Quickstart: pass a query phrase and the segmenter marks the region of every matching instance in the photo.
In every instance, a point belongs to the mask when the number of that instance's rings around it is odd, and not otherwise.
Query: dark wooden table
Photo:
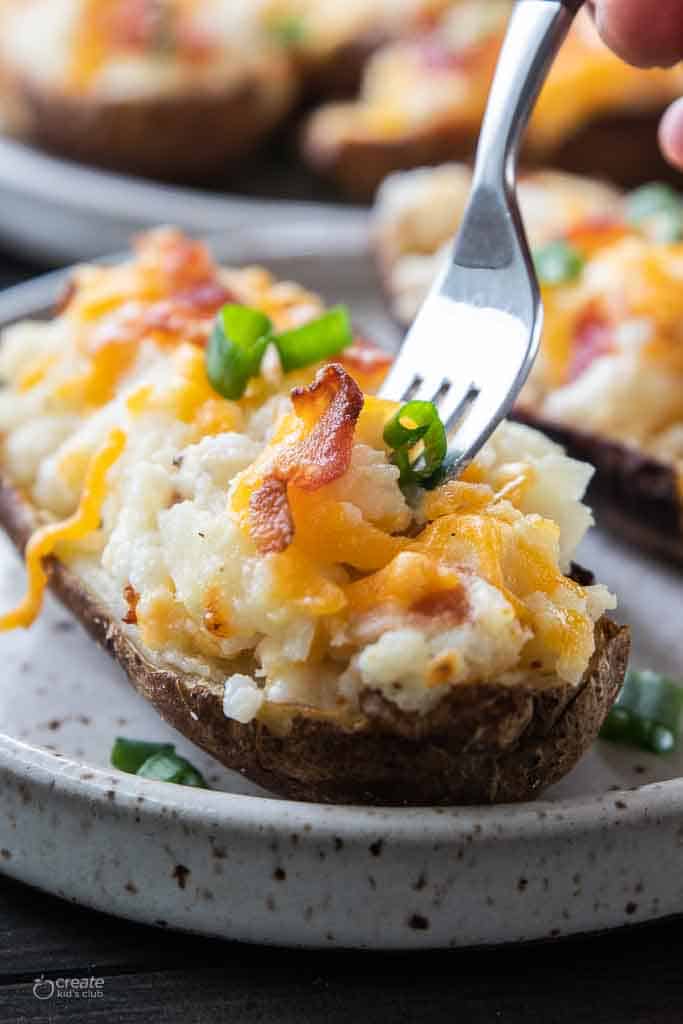
[[[209,1024],[226,1021],[232,1024],[395,1024],[405,1021],[433,1024],[645,1024],[683,1024],[683,919],[593,937],[504,949],[403,954],[291,951],[247,946],[160,931],[87,911],[0,876],[0,1024],[46,1024],[53,1021]],[[97,998],[36,997],[33,983],[42,974],[49,983],[84,977],[96,979]],[[27,276],[30,268],[0,257],[0,287]]]
[[[231,1024],[397,1024],[404,1021],[425,1024],[682,1024],[683,1018],[683,921],[671,921],[596,937],[502,949],[409,954],[291,951],[246,946],[153,930],[79,908],[0,877],[0,1024],[46,1024],[50,1021],[210,1024],[225,1021]],[[35,979],[42,974],[50,980],[88,976],[101,980],[101,997],[94,999],[37,998],[33,993]]]

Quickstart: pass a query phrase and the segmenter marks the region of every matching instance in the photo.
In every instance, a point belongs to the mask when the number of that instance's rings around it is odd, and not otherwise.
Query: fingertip
[[[659,143],[665,158],[676,167],[683,169],[683,98],[679,98],[669,107],[661,119],[659,130]]]
[[[643,67],[668,66],[677,62],[683,52],[683,11],[680,0],[658,0],[656,11],[653,12],[652,0],[596,0],[595,7],[596,26],[605,43],[623,59],[634,65]]]

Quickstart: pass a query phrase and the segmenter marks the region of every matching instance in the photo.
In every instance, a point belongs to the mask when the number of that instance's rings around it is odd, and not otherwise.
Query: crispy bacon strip
[[[249,511],[250,534],[257,548],[262,554],[277,553],[286,549],[292,542],[294,535],[294,526],[288,501],[286,482],[273,476],[268,476],[250,498]]]
[[[161,277],[165,292],[172,294],[217,280],[218,270],[205,244],[187,237],[179,229],[169,228],[162,228],[141,234],[135,239],[134,244],[138,262],[141,268]]]
[[[296,412],[309,429],[305,436],[279,449],[267,476],[250,498],[249,519],[251,535],[261,553],[284,551],[294,539],[294,525],[287,497],[287,485],[291,484],[305,491],[314,491],[341,477],[349,469],[355,427],[363,405],[363,395],[357,384],[339,364],[328,364],[320,369],[312,385],[293,389],[291,397]]]

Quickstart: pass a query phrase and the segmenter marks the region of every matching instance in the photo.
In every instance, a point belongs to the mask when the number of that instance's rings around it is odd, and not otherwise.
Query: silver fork
[[[470,196],[452,252],[433,285],[405,339],[399,355],[380,392],[382,397],[405,401],[414,399],[434,401],[449,434],[448,476],[454,476],[467,465],[509,411],[528,376],[538,349],[542,325],[542,309],[538,284],[516,198],[515,185],[518,146],[538,94],[582,0],[516,0],[497,65],[480,134]]]

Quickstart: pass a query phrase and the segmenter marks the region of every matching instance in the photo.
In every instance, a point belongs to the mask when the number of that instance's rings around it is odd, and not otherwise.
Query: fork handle
[[[534,104],[559,49],[583,0],[516,0],[499,57],[478,142],[471,195],[460,229],[454,253],[455,263],[468,267],[496,269],[507,265],[513,256],[507,233],[499,230],[501,188],[515,207],[513,196],[517,155],[521,138],[529,120]],[[482,236],[491,240],[486,252],[482,251]]]

